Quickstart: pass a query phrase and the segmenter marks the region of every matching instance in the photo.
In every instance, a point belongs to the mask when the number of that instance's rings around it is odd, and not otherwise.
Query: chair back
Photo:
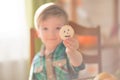
[[[80,47],[79,49],[80,51],[83,55],[83,62],[85,63],[86,67],[84,71],[82,72],[80,72],[80,77],[82,76],[84,77],[79,79],[82,80],[86,80],[92,78],[93,78],[99,73],[102,71],[101,55],[101,39],[100,30],[100,26],[93,27],[89,27],[89,28],[78,24],[74,22],[70,21],[69,23],[73,28],[75,30],[75,34],[77,35],[79,41]]]

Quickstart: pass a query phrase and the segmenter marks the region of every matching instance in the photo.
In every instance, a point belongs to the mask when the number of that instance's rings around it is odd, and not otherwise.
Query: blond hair
[[[38,8],[35,14],[34,19],[35,28],[36,28],[37,30],[40,25],[39,24],[40,22],[45,20],[52,16],[53,18],[53,16],[56,17],[63,17],[65,20],[67,24],[68,18],[68,17],[65,11],[57,5],[54,3],[47,3],[43,5]]]

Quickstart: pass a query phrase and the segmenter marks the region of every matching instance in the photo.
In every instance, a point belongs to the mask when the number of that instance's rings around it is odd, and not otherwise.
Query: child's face
[[[52,48],[56,48],[57,45],[62,41],[59,35],[59,31],[61,27],[65,24],[65,21],[63,17],[49,17],[49,18],[41,22],[38,30],[38,36],[42,41],[45,45],[45,46],[49,48],[49,47]]]

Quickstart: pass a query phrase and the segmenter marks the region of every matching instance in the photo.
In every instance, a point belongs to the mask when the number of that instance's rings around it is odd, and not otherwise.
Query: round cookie
[[[65,25],[60,29],[60,33],[59,33],[62,40],[64,40],[70,37],[73,37],[74,33],[74,32],[73,28],[69,25]]]

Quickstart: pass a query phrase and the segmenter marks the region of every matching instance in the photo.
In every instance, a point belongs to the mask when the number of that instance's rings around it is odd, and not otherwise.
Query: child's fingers
[[[78,41],[72,38],[70,38],[64,41],[65,44],[69,44],[70,47],[71,45],[74,49],[78,49],[79,47]]]
[[[66,42],[64,42],[65,47],[68,49],[70,50],[68,51],[72,51],[71,52],[75,50],[76,50],[74,46],[70,46],[72,45]]]
[[[63,41],[63,42],[65,46],[65,47],[69,48],[72,47],[70,43],[67,41]]]

